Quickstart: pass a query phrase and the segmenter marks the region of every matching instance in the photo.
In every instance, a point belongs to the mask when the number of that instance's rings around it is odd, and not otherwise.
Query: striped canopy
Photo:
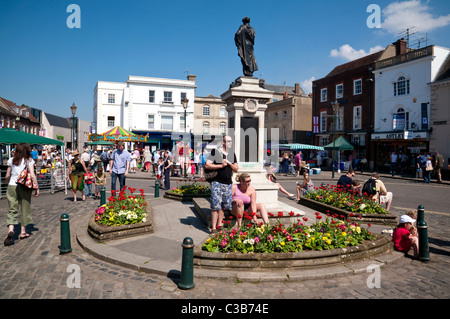
[[[293,150],[319,150],[323,151],[324,149],[324,147],[320,146],[310,145],[306,144],[292,143],[290,144],[279,144],[280,148],[282,147],[286,147]]]
[[[135,136],[135,134],[119,126],[117,126],[103,133],[103,135],[114,136]]]

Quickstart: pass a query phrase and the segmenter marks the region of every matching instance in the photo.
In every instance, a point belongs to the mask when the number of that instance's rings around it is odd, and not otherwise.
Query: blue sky
[[[336,66],[383,48],[400,38],[402,30],[412,26],[411,45],[427,34],[429,43],[450,48],[450,0],[410,0],[404,1],[370,0],[311,1],[291,0],[95,0],[0,0],[0,96],[13,101],[19,105],[26,104],[56,115],[70,117],[70,107],[74,101],[78,107],[77,116],[86,121],[92,121],[93,91],[97,81],[110,81],[125,82],[129,75],[185,79],[188,73],[197,75],[197,96],[221,95],[237,77],[242,76],[242,69],[233,37],[245,16],[249,16],[256,33],[255,54],[259,69],[253,75],[265,79],[266,83],[292,86],[297,82],[309,93],[311,80],[322,78]],[[373,12],[366,12],[370,3],[380,6],[380,28],[369,28],[366,21]],[[66,12],[69,4],[77,4],[80,9],[80,28],[68,28],[67,19],[74,11]]]

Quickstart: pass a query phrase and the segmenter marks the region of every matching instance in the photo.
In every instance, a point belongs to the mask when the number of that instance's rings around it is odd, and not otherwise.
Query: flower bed
[[[193,178],[193,183],[191,183],[191,179],[181,179],[177,182],[177,186],[166,192],[165,193],[164,197],[167,198],[183,201],[192,201],[193,198],[198,197],[210,197],[211,193],[210,185],[208,184],[200,183],[204,180]],[[184,180],[184,184],[180,184],[183,182]]]
[[[359,214],[369,215],[372,214],[379,214],[386,215],[389,213],[380,206],[377,202],[366,196],[360,196],[354,192],[348,192],[343,189],[336,186],[327,184],[327,186],[316,187],[314,191],[309,192],[303,197],[310,199],[338,208],[342,210]]]
[[[368,229],[348,220],[340,220],[336,218],[338,216],[327,216],[323,222],[320,213],[316,213],[316,220],[314,224],[308,227],[304,224],[308,219],[304,217],[293,224],[286,227],[279,222],[274,225],[243,223],[241,229],[231,228],[225,228],[210,236],[202,246],[202,250],[209,252],[215,252],[226,253],[231,252],[252,253],[278,253],[299,252],[307,250],[326,250],[351,246],[355,246],[362,243],[367,240],[371,240],[375,238]]]
[[[153,231],[153,227],[151,209],[145,199],[143,189],[140,189],[140,194],[135,194],[136,188],[125,187],[118,195],[114,194],[108,198],[107,203],[96,209],[89,222],[88,232],[93,237],[99,239],[110,239],[127,236],[140,234]]]

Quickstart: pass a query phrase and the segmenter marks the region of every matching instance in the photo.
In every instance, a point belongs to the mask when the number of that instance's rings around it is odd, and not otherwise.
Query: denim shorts
[[[214,181],[211,184],[211,210],[216,211],[223,209],[226,210],[231,210],[232,208],[231,203],[232,205],[232,184],[222,184],[218,182]]]

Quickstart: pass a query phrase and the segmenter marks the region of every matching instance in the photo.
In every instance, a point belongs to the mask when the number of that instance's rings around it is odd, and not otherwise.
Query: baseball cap
[[[417,220],[411,218],[410,216],[406,215],[402,215],[399,220],[399,223],[413,223]]]

